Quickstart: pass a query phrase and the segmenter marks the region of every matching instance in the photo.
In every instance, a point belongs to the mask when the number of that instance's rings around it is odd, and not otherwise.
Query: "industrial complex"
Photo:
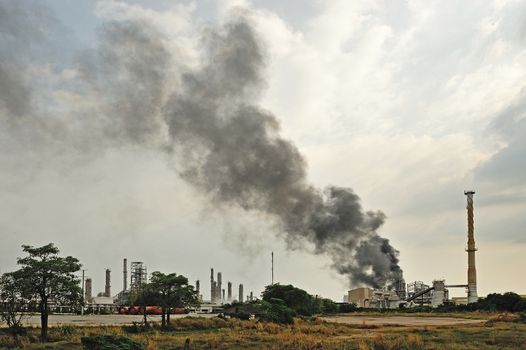
[[[401,307],[424,306],[428,306],[437,307],[446,303],[459,304],[466,304],[478,301],[475,259],[475,253],[478,249],[475,247],[474,232],[474,226],[473,199],[474,191],[464,191],[467,199],[467,234],[468,238],[466,251],[468,255],[468,260],[467,283],[463,284],[448,284],[443,280],[438,279],[433,281],[430,286],[421,281],[415,281],[406,285],[404,280],[397,281],[396,290],[379,290],[365,287],[349,290],[346,296],[344,296],[344,302],[353,303],[362,308],[381,308],[392,309]],[[465,288],[467,295],[465,298],[449,298],[449,288]]]
[[[353,303],[362,308],[375,308],[392,309],[401,307],[428,306],[436,307],[447,303],[462,304],[472,303],[478,301],[475,260],[476,250],[474,236],[473,199],[474,191],[465,191],[467,202],[467,229],[468,237],[466,250],[468,257],[467,283],[449,284],[443,279],[438,279],[429,284],[419,281],[407,283],[402,279],[397,282],[395,288],[389,290],[385,290],[363,287],[349,290],[343,301],[347,303]],[[111,270],[105,269],[105,289],[94,296],[91,277],[83,281],[83,288],[86,305],[86,309],[95,312],[111,312],[116,311],[126,304],[130,293],[138,290],[148,279],[147,267],[144,262],[135,261],[128,264],[128,260],[123,258],[122,290],[112,296],[111,288]],[[212,267],[210,273],[210,300],[203,300],[200,281],[195,281],[195,288],[201,301],[201,307],[195,312],[213,312],[221,309],[222,305],[237,302],[249,302],[255,300],[253,291],[245,295],[243,284],[238,284],[237,296],[233,289],[233,283],[228,280],[224,286],[222,272],[215,273]],[[450,288],[464,288],[468,294],[463,298],[449,298],[449,292]]]
[[[86,278],[83,282],[83,290],[86,310],[92,312],[114,312],[119,310],[128,303],[128,296],[139,289],[142,285],[148,281],[148,275],[147,268],[144,262],[131,262],[129,271],[128,268],[128,261],[125,257],[123,260],[123,283],[122,290],[116,294],[112,296],[111,289],[111,270],[105,269],[105,283],[104,290],[93,297],[93,287],[91,278]],[[210,313],[221,309],[224,304],[229,304],[239,302],[248,302],[254,300],[254,293],[251,291],[248,295],[244,295],[244,289],[243,284],[239,284],[238,294],[236,298],[233,293],[233,283],[228,280],[226,292],[222,284],[222,273],[218,272],[215,280],[214,269],[211,268],[210,300],[204,300],[202,294],[200,294],[200,280],[195,281],[195,289],[199,296],[201,303],[200,307],[192,311],[204,313]],[[128,285],[128,270],[130,273],[130,281]]]

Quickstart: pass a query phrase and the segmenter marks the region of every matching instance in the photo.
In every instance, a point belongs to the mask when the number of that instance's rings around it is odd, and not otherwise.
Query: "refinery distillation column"
[[[464,193],[467,197],[467,210],[468,232],[468,241],[466,250],[468,254],[468,303],[473,303],[478,301],[477,290],[476,274],[475,259],[475,253],[477,250],[475,246],[474,233],[474,226],[473,203],[473,195],[476,193],[473,191],[464,191]]]

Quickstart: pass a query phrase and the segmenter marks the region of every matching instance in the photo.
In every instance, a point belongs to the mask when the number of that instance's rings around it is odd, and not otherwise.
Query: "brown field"
[[[484,317],[488,320],[471,323],[413,325],[409,323],[403,324],[384,322],[390,317],[382,314],[383,322],[375,324],[366,322],[356,323],[340,323],[328,322],[321,319],[303,320],[297,319],[294,324],[286,326],[252,321],[194,318],[174,319],[169,330],[162,330],[157,326],[143,333],[139,326],[90,326],[62,325],[53,327],[50,331],[51,342],[44,344],[38,342],[38,329],[34,327],[16,341],[6,334],[0,332],[0,348],[49,349],[82,349],[80,337],[92,334],[105,334],[125,336],[135,340],[142,341],[148,350],[163,349],[183,349],[186,340],[189,339],[190,349],[320,349],[332,349],[336,350],[351,349],[367,350],[406,349],[526,349],[526,324],[519,322],[515,315],[495,315]],[[420,317],[411,314],[411,319]],[[434,317],[423,317],[429,319]]]

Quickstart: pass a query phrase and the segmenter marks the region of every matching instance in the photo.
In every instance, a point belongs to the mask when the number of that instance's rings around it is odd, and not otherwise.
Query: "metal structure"
[[[474,234],[474,225],[473,202],[473,196],[475,193],[475,191],[464,191],[464,193],[467,197],[467,213],[468,235],[468,239],[466,251],[468,254],[468,270],[467,274],[468,286],[468,303],[473,303],[478,301],[477,288],[476,274],[475,259],[475,253],[477,249],[475,245]]]
[[[131,264],[130,273],[131,277],[130,282],[130,289],[132,290],[136,290],[140,288],[143,284],[147,283],[147,270],[145,264],[142,262],[132,262]]]
[[[123,291],[126,291],[127,289],[127,278],[128,274],[127,267],[127,260],[125,257],[123,260]]]
[[[426,284],[421,281],[414,281],[414,282],[407,284],[407,301],[415,301],[415,303],[422,305],[431,303],[432,293],[433,288]]]
[[[110,269],[106,269],[105,272],[105,287],[104,296],[109,297],[111,297],[111,271]]]
[[[396,293],[402,300],[406,299],[407,295],[406,284],[404,279],[403,278],[399,280],[398,280],[396,284]]]

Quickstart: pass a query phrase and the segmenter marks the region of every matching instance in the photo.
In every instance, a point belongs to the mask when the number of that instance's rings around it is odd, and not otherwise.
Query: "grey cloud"
[[[516,100],[514,104],[508,107],[498,115],[489,128],[489,133],[496,134],[508,145],[490,159],[479,166],[475,172],[475,178],[480,181],[489,181],[497,185],[502,189],[524,184],[526,180],[526,141],[526,91],[523,91]]]

